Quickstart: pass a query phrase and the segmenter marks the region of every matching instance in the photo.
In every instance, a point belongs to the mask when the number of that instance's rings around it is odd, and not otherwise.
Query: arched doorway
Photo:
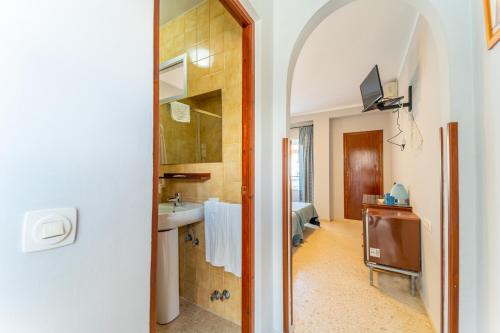
[[[414,7],[420,14],[428,25],[435,41],[437,57],[436,61],[440,70],[439,77],[440,99],[442,104],[440,111],[440,123],[442,127],[450,120],[449,104],[450,94],[448,72],[448,57],[446,45],[443,41],[444,40],[441,23],[436,12],[428,1],[423,1],[413,2],[402,0]],[[286,101],[287,109],[286,118],[287,128],[290,128],[290,116],[292,93],[292,85],[294,74],[299,57],[307,40],[311,35],[325,19],[353,1],[329,1],[318,11],[312,16],[304,27],[295,43],[292,53],[288,69],[287,92]],[[285,294],[284,303],[286,309],[286,296]],[[285,316],[285,328],[286,326],[287,316]],[[284,311],[291,311],[290,307]],[[435,129],[438,134],[439,127]],[[284,260],[290,260],[290,258],[284,258]],[[292,250],[289,251],[291,257]],[[454,311],[458,309],[449,309]]]

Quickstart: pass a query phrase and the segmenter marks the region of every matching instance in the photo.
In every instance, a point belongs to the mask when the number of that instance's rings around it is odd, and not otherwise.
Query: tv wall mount
[[[412,100],[412,86],[408,86],[408,102],[404,103],[400,103],[404,98],[404,96],[388,99],[382,100],[371,108],[369,109],[377,109],[381,111],[389,110],[398,109],[405,107],[408,108],[408,112],[412,112],[413,103]]]

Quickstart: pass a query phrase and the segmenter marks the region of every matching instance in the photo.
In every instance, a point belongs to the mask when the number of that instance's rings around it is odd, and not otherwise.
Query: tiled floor
[[[362,224],[357,221],[342,221],[340,222],[322,222],[321,230],[307,230],[304,244],[294,251],[293,259],[294,303],[294,317],[295,333],[340,332],[433,332],[432,326],[423,306],[421,299],[410,295],[408,278],[388,273],[375,273],[375,287],[370,287],[368,270],[362,260]]]
[[[173,321],[165,325],[157,325],[157,333],[235,333],[240,333],[241,331],[240,326],[226,320],[181,299],[181,304],[180,315]]]

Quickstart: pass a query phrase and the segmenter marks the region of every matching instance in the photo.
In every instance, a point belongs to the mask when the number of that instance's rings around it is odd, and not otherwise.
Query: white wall
[[[478,321],[479,325],[478,332],[492,333],[497,332],[500,326],[500,317],[497,312],[500,307],[500,287],[498,282],[500,274],[500,263],[498,255],[500,251],[500,227],[498,215],[498,208],[500,192],[500,150],[498,145],[500,141],[500,100],[499,96],[500,88],[500,42],[491,50],[487,50],[486,43],[482,2],[471,1],[475,18],[476,33],[475,38],[475,48],[478,61],[476,69],[476,79],[477,107],[481,112],[477,127],[479,139],[477,156],[479,164],[478,171],[480,188],[479,192],[480,200],[480,210],[481,214],[475,221],[478,225],[478,259],[475,267],[478,272]]]
[[[273,136],[273,67],[273,2],[266,0],[242,0],[243,5],[256,21],[255,42],[255,80],[256,84],[255,99],[255,313],[255,332],[272,332],[275,325],[274,315],[280,311],[279,307],[282,302],[282,287],[274,282],[281,264],[281,257],[273,255],[281,248],[281,239],[275,239],[276,231],[279,227],[280,220],[273,220],[273,207],[282,206],[273,195],[276,190],[281,192],[281,188],[274,181],[274,166],[273,154],[276,148],[272,146]]]
[[[385,193],[392,188],[392,163],[391,158],[393,147],[385,141],[392,136],[392,131],[391,112],[386,112],[375,111],[361,115],[338,118],[331,119],[330,126],[332,134],[330,146],[332,156],[333,177],[331,181],[331,185],[333,189],[333,195],[332,199],[333,207],[333,215],[335,220],[344,220],[344,162],[343,139],[343,134],[346,133],[376,130],[383,130],[383,137],[384,141],[383,148],[383,184]]]
[[[127,0],[47,1],[0,2],[0,11],[2,50],[0,57],[0,201],[0,261],[2,268],[0,276],[0,331],[13,333],[102,332],[148,332],[152,187],[152,159],[153,1]],[[30,210],[60,207],[78,207],[79,225],[75,244],[46,252],[21,253],[21,236],[23,213]]]
[[[420,294],[434,327],[437,332],[440,328],[440,272],[441,268],[439,256],[441,250],[440,243],[440,181],[441,177],[440,144],[439,127],[446,127],[446,121],[441,120],[444,104],[440,89],[441,72],[436,60],[437,56],[436,44],[428,23],[424,18],[420,17],[417,23],[413,37],[399,79],[399,93],[406,96],[408,85],[413,85],[413,116],[423,138],[423,145],[418,145],[418,130],[412,124],[407,109],[401,112],[400,121],[407,143],[406,151],[399,151],[397,147],[393,151],[393,181],[404,184],[409,190],[411,203],[417,215],[431,225],[431,228],[425,228],[422,222],[422,269]],[[396,124],[396,115],[392,116],[392,122]]]

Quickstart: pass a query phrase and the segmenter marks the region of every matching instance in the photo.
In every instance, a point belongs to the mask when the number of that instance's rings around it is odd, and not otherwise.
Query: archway
[[[438,14],[429,1],[423,0],[416,1],[400,0],[407,3],[418,11],[430,26],[437,48],[437,59],[438,67],[442,70],[439,74],[440,80],[441,110],[440,114],[442,127],[451,120],[450,111],[450,94],[448,55],[448,51],[441,22]],[[297,62],[300,54],[308,38],[325,19],[341,8],[355,1],[356,0],[346,1],[331,0],[323,5],[308,21],[301,31],[294,45],[288,66],[286,106],[286,128],[289,129],[291,102],[292,82]],[[283,260],[290,260],[289,257]],[[458,312],[458,308],[453,310]],[[286,298],[284,303],[286,305]]]

